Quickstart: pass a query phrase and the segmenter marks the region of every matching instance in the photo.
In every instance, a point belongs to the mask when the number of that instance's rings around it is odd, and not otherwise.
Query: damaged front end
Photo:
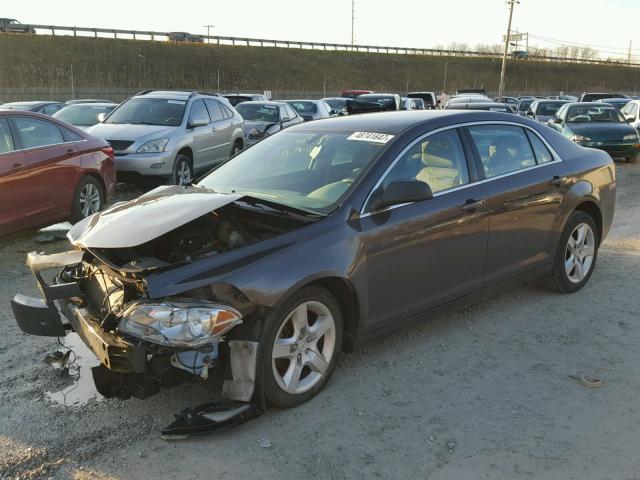
[[[125,399],[131,397],[145,398],[188,378],[209,379],[217,388],[217,401],[184,410],[162,433],[167,438],[208,432],[243,422],[260,414],[264,407],[255,386],[259,341],[259,335],[234,336],[232,331],[256,313],[256,306],[232,285],[212,282],[207,286],[157,298],[149,289],[147,280],[150,276],[264,240],[302,225],[302,219],[285,217],[261,221],[254,211],[237,207],[239,196],[218,194],[191,187],[165,187],[86,219],[75,226],[67,235],[77,250],[51,255],[29,254],[27,262],[36,279],[43,299],[17,294],[11,303],[18,325],[28,334],[60,337],[71,331],[76,332],[102,363],[93,370],[97,390],[105,396]]]

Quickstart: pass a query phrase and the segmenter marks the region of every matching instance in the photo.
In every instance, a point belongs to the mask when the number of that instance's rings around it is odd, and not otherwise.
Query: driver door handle
[[[462,211],[469,212],[474,212],[479,208],[484,207],[486,203],[486,200],[480,200],[468,199],[465,203],[461,208]]]
[[[20,163],[14,163],[11,168],[11,170],[15,170],[20,168],[24,165]]]

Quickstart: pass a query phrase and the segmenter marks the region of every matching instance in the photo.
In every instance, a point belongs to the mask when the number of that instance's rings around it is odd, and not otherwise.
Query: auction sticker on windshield
[[[170,104],[184,105],[186,103],[185,101],[171,100],[167,100],[167,103]]]
[[[355,132],[346,139],[350,140],[365,141],[369,142],[385,144],[389,142],[395,136],[387,134],[366,132]]]

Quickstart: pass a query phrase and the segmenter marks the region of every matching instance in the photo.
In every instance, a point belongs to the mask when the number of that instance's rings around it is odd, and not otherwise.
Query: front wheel
[[[236,140],[238,141],[234,142],[232,149],[230,153],[230,158],[233,157],[239,153],[242,149],[243,148],[242,143],[240,140]]]
[[[343,322],[339,305],[330,293],[320,287],[305,287],[289,298],[281,308],[267,319],[265,341],[262,355],[264,391],[267,402],[280,407],[293,407],[305,402],[314,396],[325,386],[336,366],[343,339]]]
[[[104,205],[104,196],[101,185],[98,180],[90,176],[86,176],[81,179],[76,188],[73,199],[71,218],[70,219],[72,223],[76,223],[84,218],[100,211]]]
[[[192,182],[193,176],[193,169],[192,165],[191,160],[186,154],[181,153],[176,156],[173,168],[169,183],[173,185],[188,185]]]
[[[567,293],[573,293],[582,288],[588,281],[595,267],[599,244],[599,239],[597,227],[592,217],[586,213],[576,210],[569,218],[561,236],[553,263],[552,271],[544,279],[545,283],[551,290]]]

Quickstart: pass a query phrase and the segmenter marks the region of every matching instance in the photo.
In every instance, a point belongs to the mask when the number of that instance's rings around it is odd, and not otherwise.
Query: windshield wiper
[[[251,199],[251,202],[243,201],[239,201],[233,202],[244,208],[248,208],[257,211],[274,214],[284,215],[306,221],[315,220],[327,216],[327,214],[307,210],[273,202],[264,201],[248,195],[245,195],[246,198]]]

